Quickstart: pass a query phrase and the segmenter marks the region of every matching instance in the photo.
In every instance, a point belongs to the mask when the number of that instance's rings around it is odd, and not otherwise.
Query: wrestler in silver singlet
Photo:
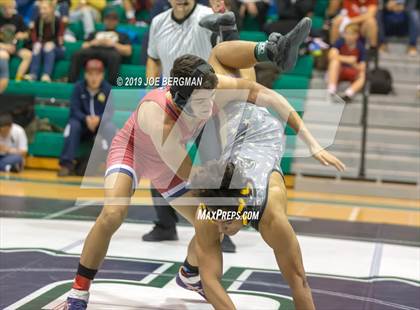
[[[285,129],[284,124],[270,113],[266,108],[243,102],[227,104],[220,114],[220,130],[222,146],[222,153],[221,158],[222,162],[231,161],[236,165],[240,167],[243,175],[252,181],[255,191],[254,196],[248,205],[253,209],[260,210],[260,219],[265,208],[268,190],[268,183],[270,176],[273,171],[279,171],[281,174],[280,162],[285,150],[285,137],[284,133]],[[255,228],[258,228],[258,222],[250,224]]]

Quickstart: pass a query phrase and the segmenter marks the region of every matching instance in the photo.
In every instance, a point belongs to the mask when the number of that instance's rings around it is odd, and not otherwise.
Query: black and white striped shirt
[[[160,60],[162,68],[162,77],[169,77],[172,66],[175,59],[185,54],[192,54],[201,57],[207,61],[209,57],[212,48],[210,40],[211,35],[210,31],[199,26],[200,19],[205,16],[213,13],[211,8],[198,4],[195,7],[188,18],[181,22],[177,22],[172,16],[172,9],[166,11],[154,17],[151,24],[148,48],[147,52],[149,57]]]

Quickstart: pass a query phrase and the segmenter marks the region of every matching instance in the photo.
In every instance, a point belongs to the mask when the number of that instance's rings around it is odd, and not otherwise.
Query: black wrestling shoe
[[[236,251],[236,247],[232,240],[231,239],[228,235],[224,235],[224,238],[221,243],[222,252],[227,253],[235,253]]]
[[[150,242],[169,241],[173,241],[178,240],[178,236],[177,234],[176,227],[170,228],[166,228],[156,223],[152,230],[148,233],[142,236],[142,240],[145,241]]]
[[[225,13],[216,13],[207,15],[200,20],[199,23],[200,26],[209,30],[216,33],[219,33],[220,29],[226,27],[231,27],[236,29],[236,20],[235,16],[233,12],[229,12]]]
[[[267,49],[271,52],[272,56],[272,60],[282,72],[288,71],[294,68],[298,57],[299,51],[300,46],[305,40],[308,36],[311,30],[312,22],[310,18],[305,17],[288,33],[284,36],[279,33],[274,32],[270,34],[267,44]]]

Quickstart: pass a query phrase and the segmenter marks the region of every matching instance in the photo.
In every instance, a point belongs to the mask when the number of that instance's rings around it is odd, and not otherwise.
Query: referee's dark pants
[[[219,130],[219,118],[216,116],[208,120],[204,128],[195,140],[195,143],[200,152],[200,159],[202,164],[208,161],[220,158],[221,152],[221,148]],[[156,224],[167,230],[172,230],[175,232],[176,223],[178,222],[178,218],[174,209],[164,200],[159,191],[152,187],[151,190],[154,206],[157,216]]]

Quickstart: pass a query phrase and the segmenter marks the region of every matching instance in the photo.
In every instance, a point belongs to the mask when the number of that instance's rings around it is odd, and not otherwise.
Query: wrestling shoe
[[[83,310],[87,309],[87,307],[89,296],[89,292],[87,291],[78,290],[74,289],[71,289],[68,296],[65,304],[63,310]]]
[[[233,12],[228,12],[226,13],[216,13],[207,15],[200,20],[199,23],[200,26],[209,30],[213,32],[218,33],[221,29],[221,27],[235,27],[236,30],[236,20],[235,16]]]
[[[295,65],[297,61],[298,57],[299,49],[301,45],[305,40],[308,36],[311,30],[312,22],[310,18],[305,17],[288,33],[284,36],[279,33],[271,33],[267,42],[267,48],[269,52],[271,52],[272,56],[270,59],[274,62],[281,71],[284,72],[291,70]]]
[[[200,278],[200,275],[196,273],[192,274],[186,271],[184,266],[181,266],[178,273],[176,277],[176,283],[182,288],[196,292],[206,299]]]

